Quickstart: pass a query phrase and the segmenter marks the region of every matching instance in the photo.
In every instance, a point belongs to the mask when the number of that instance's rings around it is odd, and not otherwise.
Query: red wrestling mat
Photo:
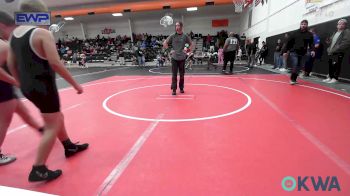
[[[18,160],[12,164],[0,167],[0,185],[59,195],[114,195],[126,196],[150,195],[154,196],[205,195],[211,196],[246,195],[350,195],[350,145],[349,141],[350,135],[350,95],[313,84],[300,81],[301,85],[291,86],[287,77],[282,75],[236,75],[232,76],[185,76],[185,94],[170,95],[170,77],[145,77],[141,76],[121,77],[113,77],[85,84],[85,94],[77,95],[73,89],[64,89],[60,91],[62,109],[65,115],[67,130],[73,140],[91,143],[88,150],[69,159],[65,159],[62,145],[57,141],[47,163],[50,169],[63,169],[63,175],[58,179],[50,183],[31,184],[27,180],[40,137],[16,116],[14,118],[3,146],[3,152],[16,155]],[[32,104],[26,101],[27,105],[35,116],[40,116]],[[317,191],[313,183],[319,183],[319,175],[326,191],[320,185]],[[297,181],[287,180],[282,188],[282,181],[286,176],[290,176]],[[305,179],[301,186],[298,178]]]

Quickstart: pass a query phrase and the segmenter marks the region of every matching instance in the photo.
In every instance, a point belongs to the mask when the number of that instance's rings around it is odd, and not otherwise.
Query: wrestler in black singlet
[[[36,28],[33,28],[27,31],[23,36],[19,37],[13,35],[10,41],[10,45],[15,55],[19,73],[20,87],[22,92],[24,96],[36,105],[42,113],[54,113],[60,111],[60,104],[55,78],[55,74],[49,65],[48,61],[38,56],[34,51],[31,45],[31,36]]]

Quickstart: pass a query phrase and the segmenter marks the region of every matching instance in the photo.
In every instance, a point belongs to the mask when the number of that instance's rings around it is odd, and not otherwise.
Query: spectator
[[[282,65],[280,55],[281,57],[282,44],[280,39],[278,39],[276,45],[274,55],[274,65],[273,69],[280,69]]]
[[[344,56],[345,52],[349,49],[350,45],[350,31],[347,27],[348,21],[345,19],[340,19],[338,22],[337,26],[337,30],[332,36],[329,41],[330,45],[327,50],[328,54],[329,73],[329,77],[325,80],[323,80],[324,82],[331,83],[337,83],[338,81],[341,68],[341,66]]]
[[[319,50],[321,49],[320,45],[321,43],[320,38],[316,33],[315,29],[313,28],[309,31],[313,34],[314,44],[315,52],[315,56],[313,56],[312,57],[311,52],[309,47],[306,58],[305,67],[303,76],[307,77],[311,75],[310,74],[313,68],[314,62],[316,58],[316,57],[320,56],[321,51]]]
[[[136,51],[136,56],[138,63],[139,66],[144,66],[145,64],[145,58],[143,50],[140,48],[139,47]]]
[[[268,48],[265,42],[263,40],[262,45],[262,46],[259,53],[260,54],[259,58],[260,64],[261,66],[263,61],[264,62],[266,57],[268,54]]]

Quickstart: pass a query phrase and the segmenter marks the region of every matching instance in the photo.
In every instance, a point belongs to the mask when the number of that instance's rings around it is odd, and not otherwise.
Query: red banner
[[[220,19],[218,20],[212,20],[212,27],[227,27],[229,23],[229,20],[227,19]]]
[[[253,3],[253,0],[245,0],[244,6],[245,8]]]

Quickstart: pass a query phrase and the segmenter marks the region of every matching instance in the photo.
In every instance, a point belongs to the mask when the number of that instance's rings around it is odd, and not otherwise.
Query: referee
[[[171,85],[172,95],[176,95],[177,85],[177,76],[178,70],[180,73],[180,79],[179,83],[180,93],[184,93],[184,84],[185,64],[186,54],[184,50],[186,44],[189,44],[189,51],[191,51],[192,47],[192,42],[190,38],[190,37],[183,33],[183,23],[181,22],[176,22],[175,28],[176,32],[168,37],[163,44],[163,46],[166,50],[171,44],[171,50],[170,55],[171,53],[172,75],[172,83]]]

